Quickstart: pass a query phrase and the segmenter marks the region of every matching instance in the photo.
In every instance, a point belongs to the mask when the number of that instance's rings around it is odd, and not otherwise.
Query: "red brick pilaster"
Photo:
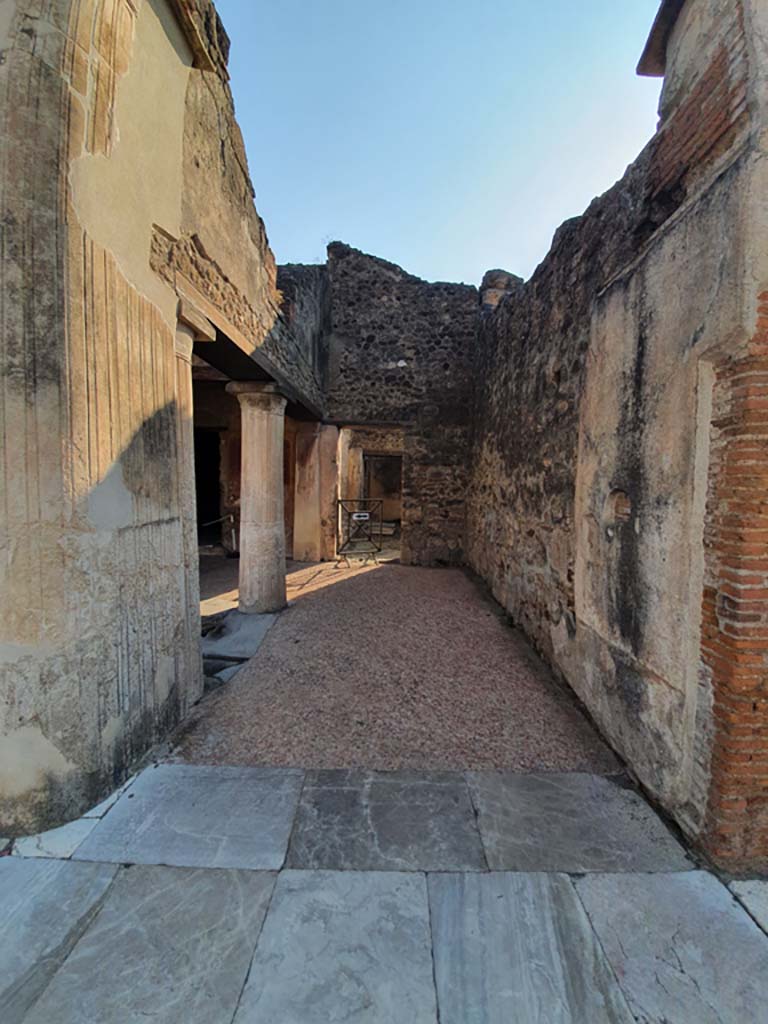
[[[711,785],[704,845],[714,860],[735,870],[768,866],[768,291],[759,296],[758,329],[745,354],[718,365],[713,400],[714,412],[706,532],[706,574],[703,600],[702,651],[704,665],[712,681],[714,720]]]

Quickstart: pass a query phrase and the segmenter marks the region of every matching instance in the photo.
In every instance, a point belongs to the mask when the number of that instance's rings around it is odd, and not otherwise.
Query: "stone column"
[[[238,397],[241,407],[242,427],[240,526],[239,609],[246,613],[266,613],[282,609],[286,605],[283,455],[285,397],[277,392],[274,385],[245,382],[231,382],[226,389]]]
[[[336,426],[324,425],[321,429],[319,441],[320,475],[320,560],[332,560],[336,557],[337,535],[337,500],[339,496],[339,430]]]
[[[176,411],[177,437],[177,461],[176,472],[179,515],[181,519],[185,601],[185,640],[182,655],[184,663],[185,687],[184,691],[185,703],[182,713],[202,694],[203,686],[202,664],[200,650],[200,600],[195,483],[193,407],[193,391],[191,361],[196,332],[189,324],[179,321],[176,328],[175,341]]]
[[[362,448],[358,445],[352,446],[353,437],[349,428],[342,428],[340,433],[339,454],[339,497],[348,500],[357,500],[363,497],[363,486],[364,460]]]
[[[294,521],[294,557],[300,561],[317,562],[335,558],[338,428],[314,423],[302,423],[297,433],[296,456],[296,475]]]
[[[296,470],[294,500],[293,555],[298,562],[317,562],[321,560],[320,549],[319,511],[320,491],[320,471],[318,455],[318,445],[320,430],[320,423],[300,423],[296,438]]]

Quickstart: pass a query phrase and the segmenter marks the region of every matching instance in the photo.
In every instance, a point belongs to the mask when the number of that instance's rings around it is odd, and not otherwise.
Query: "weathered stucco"
[[[0,172],[4,237],[2,387],[5,493],[2,525],[0,728],[0,820],[5,831],[37,830],[74,816],[121,780],[137,759],[173,727],[202,692],[191,442],[192,404],[190,357],[196,331],[177,325],[180,282],[151,261],[155,237],[191,239],[230,291],[207,290],[207,312],[243,288],[262,328],[249,344],[263,342],[278,308],[274,264],[255,210],[222,62],[220,37],[204,39],[216,21],[191,10],[202,36],[165,0],[74,0],[53,5],[3,4],[4,59],[0,67],[0,107],[4,139]],[[201,44],[214,55],[201,71]]]
[[[551,251],[528,283],[502,270],[489,271],[480,288],[421,281],[392,264],[333,242],[326,266],[275,266],[253,192],[226,72],[228,39],[209,0],[8,0],[0,6],[0,221],[4,254],[0,287],[0,421],[4,453],[0,534],[0,818],[3,831],[36,830],[72,817],[114,785],[182,717],[201,691],[192,420],[223,432],[222,512],[244,510],[241,597],[250,608],[280,607],[284,600],[283,552],[314,560],[334,556],[335,499],[361,493],[364,450],[402,457],[402,559],[425,566],[469,561],[555,669],[566,678],[643,784],[712,855],[733,867],[768,864],[768,246],[768,10],[761,0],[666,0],[641,65],[646,73],[665,73],[658,132],[618,184],[556,233]]]
[[[527,284],[504,279],[484,307],[475,371],[475,423],[468,504],[469,558],[489,582],[497,598],[574,688],[628,764],[692,835],[706,839],[712,827],[712,747],[715,728],[712,672],[700,660],[705,529],[712,513],[710,447],[718,432],[712,389],[719,367],[746,354],[767,269],[751,267],[757,253],[765,254],[766,192],[753,183],[764,162],[756,144],[762,102],[755,92],[764,73],[750,59],[749,41],[765,39],[764,30],[755,31],[756,5],[746,4],[751,32],[745,32],[743,6],[722,0],[689,0],[670,37],[660,131],[620,183],[558,231],[551,252]]]
[[[148,258],[154,223],[177,236],[181,230],[184,177],[183,150],[186,99],[193,56],[181,29],[166,0],[146,0],[135,17],[127,4],[118,20],[121,72],[115,86],[109,142],[95,150],[86,146],[70,163],[69,178],[74,215],[83,231],[103,248],[116,255],[121,271],[139,292],[159,308],[170,326],[175,326],[177,296],[151,269]]]

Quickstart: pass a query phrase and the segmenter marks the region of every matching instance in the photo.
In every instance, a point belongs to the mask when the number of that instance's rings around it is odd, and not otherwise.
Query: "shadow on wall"
[[[99,482],[77,502],[63,527],[30,530],[25,562],[11,565],[7,592],[13,604],[28,608],[31,596],[44,601],[35,636],[19,630],[19,612],[11,609],[3,629],[15,656],[3,666],[2,699],[6,706],[5,734],[0,745],[0,830],[10,835],[57,825],[76,816],[122,782],[136,761],[172,730],[201,692],[197,566],[193,505],[190,519],[182,521],[185,480],[179,458],[180,436],[186,427],[175,399],[162,406],[141,424],[120,454],[100,476]],[[35,561],[40,571],[33,583],[23,575]]]

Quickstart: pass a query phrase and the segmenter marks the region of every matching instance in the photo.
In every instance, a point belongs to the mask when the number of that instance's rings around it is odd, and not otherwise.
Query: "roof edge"
[[[217,72],[223,79],[228,80],[227,63],[229,40],[219,18],[212,0],[170,0],[170,6],[175,14],[193,54],[194,66],[200,70]]]
[[[644,50],[637,67],[637,74],[646,77],[663,77],[666,70],[666,52],[670,36],[687,0],[663,0]]]

